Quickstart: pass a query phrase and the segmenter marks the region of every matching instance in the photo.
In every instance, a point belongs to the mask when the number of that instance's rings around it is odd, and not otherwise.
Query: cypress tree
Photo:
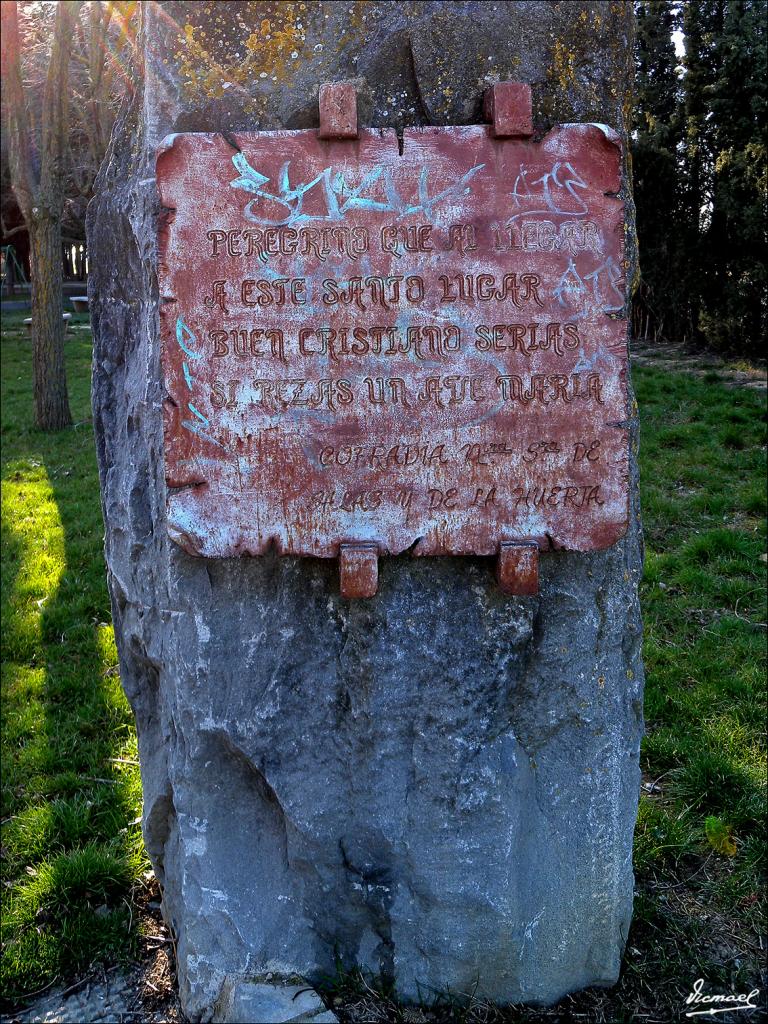
[[[725,0],[700,0],[683,4],[681,23],[685,44],[683,87],[683,104],[685,125],[683,155],[683,201],[685,210],[682,239],[685,255],[681,270],[687,297],[688,317],[686,336],[700,343],[706,341],[702,328],[701,311],[713,270],[705,239],[711,219],[713,170],[714,166],[711,107],[712,87],[718,75],[716,64],[719,55],[715,44],[722,31]]]
[[[682,124],[676,55],[672,35],[676,25],[674,8],[664,0],[648,0],[637,4],[636,68],[636,98],[633,147],[633,165],[642,281],[633,304],[634,335],[652,337],[681,337],[685,332],[685,290],[677,272],[681,255],[680,221],[683,215],[680,199]]]
[[[708,96],[709,119],[708,130],[711,165],[711,212],[702,241],[707,255],[701,325],[707,341],[720,349],[751,355],[759,355],[768,329],[766,289],[766,198],[768,191],[768,167],[765,122],[767,100],[766,79],[766,31],[765,6],[752,0],[729,0],[723,12],[722,27],[712,43],[714,73]]]

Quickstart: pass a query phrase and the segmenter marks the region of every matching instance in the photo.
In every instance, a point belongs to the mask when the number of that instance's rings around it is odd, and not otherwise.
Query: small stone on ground
[[[130,971],[101,973],[68,988],[60,987],[40,996],[30,1007],[9,1015],[0,1015],[0,1024],[181,1024],[185,1019],[181,1013],[175,990],[162,991],[150,983],[147,965]],[[339,1024],[336,1015],[327,1009],[315,991],[307,985],[282,985],[278,983],[238,982],[221,1001],[216,1021],[224,1024]]]
[[[337,1024],[338,1019],[332,1012],[328,1011],[316,992],[307,985],[284,985],[277,983],[239,981],[225,992],[220,1002],[220,1011],[215,1017],[223,1024],[250,1024],[256,1020],[265,1024],[290,1024],[304,1022],[316,1024]]]

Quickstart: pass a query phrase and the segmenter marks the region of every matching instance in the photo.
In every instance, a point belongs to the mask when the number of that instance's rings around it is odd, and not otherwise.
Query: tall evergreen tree
[[[642,282],[634,304],[635,332],[657,337],[699,341],[730,352],[757,355],[767,330],[766,207],[768,192],[768,148],[766,144],[766,9],[763,0],[699,0],[677,4],[645,0],[637,4],[637,100],[633,149]],[[673,42],[675,29],[682,31],[685,52],[679,77]]]
[[[666,0],[647,0],[637,4],[636,66],[636,99],[633,150],[633,164],[641,269],[641,284],[635,299],[633,315],[635,333],[644,336],[679,336],[685,332],[685,288],[677,272],[681,255],[681,166],[682,124],[677,62],[672,35],[675,27],[675,10]]]
[[[720,348],[752,355],[760,354],[768,328],[768,308],[766,262],[766,201],[768,197],[768,149],[766,142],[767,73],[765,4],[752,0],[729,0],[723,13],[722,27],[713,42],[715,74],[709,92],[709,143],[711,150],[711,215],[704,234],[704,247],[708,255],[705,274],[706,285],[701,323],[708,342]]]
[[[683,271],[689,311],[689,321],[686,335],[701,343],[704,339],[701,320],[701,310],[712,272],[705,239],[712,212],[712,180],[714,164],[713,126],[711,112],[712,87],[719,73],[717,62],[720,56],[716,44],[722,29],[726,0],[698,0],[683,4],[681,23],[685,46],[683,86],[684,97],[685,139],[683,154],[684,179],[683,183],[685,211],[683,237],[686,258]]]

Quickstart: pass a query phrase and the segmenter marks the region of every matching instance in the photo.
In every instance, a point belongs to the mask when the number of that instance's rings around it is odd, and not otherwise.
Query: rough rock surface
[[[377,598],[348,604],[339,598],[336,564],[286,558],[207,560],[190,558],[169,540],[165,528],[156,265],[155,147],[168,132],[315,126],[317,86],[324,80],[356,78],[362,122],[374,124],[467,123],[479,119],[482,90],[492,80],[531,81],[537,131],[559,121],[602,121],[625,133],[633,8],[627,3],[200,3],[143,5],[143,65],[134,102],[119,125],[89,213],[90,291],[94,332],[93,399],[106,531],[106,553],[123,683],[136,714],[142,767],[145,841],[164,891],[164,912],[176,935],[182,1002],[191,1020],[221,1019],[231,987],[269,972],[319,981],[340,960],[394,978],[402,996],[471,990],[496,1001],[551,1002],[572,989],[615,981],[632,909],[631,843],[637,803],[642,674],[637,589],[642,556],[634,478],[631,526],[624,541],[599,555],[545,554],[538,598],[508,599],[497,591],[490,559],[383,559]]]

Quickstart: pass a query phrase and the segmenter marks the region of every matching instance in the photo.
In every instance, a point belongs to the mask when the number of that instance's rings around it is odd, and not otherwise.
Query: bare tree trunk
[[[17,3],[8,1],[0,3],[2,22],[2,67],[4,126],[8,130],[11,183],[29,232],[31,248],[32,318],[35,417],[38,428],[55,431],[72,423],[67,396],[63,349],[61,216],[64,200],[64,157],[69,126],[68,109],[69,62],[74,28],[79,8],[79,0],[61,0],[57,5],[43,98],[39,144],[29,114],[21,65],[22,40],[20,35]]]
[[[61,252],[62,244],[60,219],[49,212],[41,210],[33,214],[30,225],[30,237],[32,268],[32,329],[35,413],[36,425],[43,430],[56,430],[71,424],[72,419],[68,401],[64,357],[64,323],[62,317],[62,267]]]
[[[15,296],[16,292],[15,283],[16,285],[14,259],[11,247],[7,247],[6,252],[6,294],[11,297]]]

